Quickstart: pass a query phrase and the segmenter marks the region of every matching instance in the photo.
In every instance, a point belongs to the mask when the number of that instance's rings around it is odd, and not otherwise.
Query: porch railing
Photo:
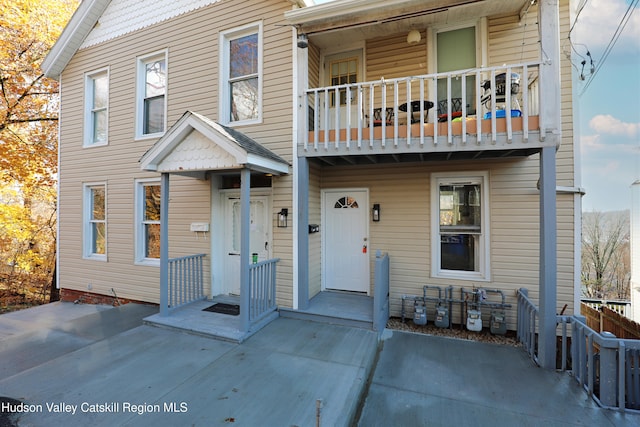
[[[401,141],[423,147],[426,143],[452,145],[456,136],[463,145],[470,139],[477,144],[495,142],[499,133],[505,133],[510,143],[516,130],[522,133],[522,140],[528,141],[530,129],[539,129],[539,61],[498,67],[489,67],[407,77],[307,89],[305,100],[306,121],[308,128],[303,145],[304,151],[338,149],[355,150],[374,145],[374,140],[380,140],[379,145],[398,146]]]
[[[197,254],[175,258],[170,258],[168,262],[168,306],[170,311],[191,302],[205,298],[203,286],[203,261],[206,254]]]
[[[374,329],[380,334],[384,329],[389,319],[389,255],[378,250],[376,254],[374,279],[375,283],[374,294],[374,314],[373,312]]]
[[[280,258],[275,258],[256,263],[250,265],[250,296],[249,321],[254,322],[258,321],[264,316],[276,310],[276,265]]]
[[[582,317],[575,316],[557,316],[557,323],[560,329],[560,370],[570,372],[575,379],[599,405],[605,408],[631,412],[640,412],[640,340],[620,339],[607,332],[599,333],[588,327]],[[527,298],[526,290],[521,289],[518,294],[518,338],[533,359],[537,361],[536,346],[536,331],[535,322],[527,322],[529,318],[537,318],[537,307]]]
[[[538,364],[537,325],[539,314],[538,309],[532,301],[528,297],[528,291],[525,289],[519,289],[517,296],[517,338],[532,359]]]

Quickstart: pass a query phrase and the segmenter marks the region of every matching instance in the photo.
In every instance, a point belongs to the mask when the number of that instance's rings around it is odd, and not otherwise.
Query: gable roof
[[[95,26],[99,19],[110,3],[111,0],[83,0],[74,13],[56,42],[40,66],[47,77],[58,79],[61,73],[83,42],[86,37]]]
[[[283,159],[243,133],[229,127],[220,124],[198,113],[188,111],[140,158],[141,170],[171,173],[188,173],[246,168],[273,174],[288,174],[290,165]]]
[[[141,8],[139,0],[82,0],[61,34],[40,66],[47,77],[57,79],[74,55],[79,49],[100,43],[119,36],[193,10],[203,7],[221,0],[184,0],[158,1],[150,8]],[[298,7],[303,7],[314,3],[309,0],[285,0],[289,3]]]

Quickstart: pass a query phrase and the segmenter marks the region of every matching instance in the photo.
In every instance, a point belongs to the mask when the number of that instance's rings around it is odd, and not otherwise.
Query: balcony
[[[297,148],[299,157],[315,157],[330,165],[435,160],[492,158],[510,156],[528,156],[537,152],[545,145],[555,145],[556,141],[547,138],[540,122],[540,110],[546,107],[539,100],[540,74],[540,61],[499,66],[374,81],[308,89],[305,94],[303,108],[306,114],[304,138]]]

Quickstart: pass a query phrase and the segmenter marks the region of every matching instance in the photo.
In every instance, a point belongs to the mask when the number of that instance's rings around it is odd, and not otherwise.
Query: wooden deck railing
[[[302,145],[302,153],[335,150],[355,150],[404,145],[424,148],[426,144],[452,146],[456,144],[494,144],[500,134],[504,134],[508,142],[512,142],[517,132],[521,141],[528,142],[530,130],[539,130],[538,116],[540,107],[538,98],[539,70],[540,63],[533,62],[497,67],[490,67],[366,82],[307,89],[305,102],[306,120],[308,131]]]
[[[264,316],[272,312],[276,309],[276,265],[280,258],[275,258],[256,263],[250,265],[250,294],[249,321],[254,322],[258,321]]]
[[[168,270],[169,288],[168,292],[169,296],[168,301],[169,310],[173,310],[188,303],[205,298],[203,286],[203,261],[206,254],[197,254],[169,259]]]

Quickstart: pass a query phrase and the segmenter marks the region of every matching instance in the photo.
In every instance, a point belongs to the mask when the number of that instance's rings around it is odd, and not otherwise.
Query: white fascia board
[[[278,175],[289,174],[289,166],[280,162],[262,157],[254,154],[247,154],[247,164],[251,170],[256,170],[261,171],[267,173],[280,174]]]
[[[82,43],[94,27],[98,20],[109,4],[111,0],[83,0],[78,7],[56,42],[42,62],[41,67],[45,75],[50,78],[58,79],[60,75]]]
[[[291,24],[299,24],[311,21],[323,20],[351,14],[361,15],[376,9],[388,9],[399,6],[403,7],[420,4],[424,5],[425,0],[344,0],[344,1],[324,3],[285,12],[285,17]]]

